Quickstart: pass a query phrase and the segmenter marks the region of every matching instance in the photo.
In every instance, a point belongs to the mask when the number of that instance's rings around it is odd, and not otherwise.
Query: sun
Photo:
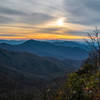
[[[58,19],[57,22],[58,27],[59,26],[63,26],[64,24],[64,20],[62,19]]]

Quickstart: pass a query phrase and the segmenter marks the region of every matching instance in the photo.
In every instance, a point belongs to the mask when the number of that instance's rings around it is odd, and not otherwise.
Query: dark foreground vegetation
[[[77,71],[68,75],[67,81],[64,83],[63,87],[62,87],[57,91],[57,95],[54,98],[54,100],[100,100],[100,42],[98,30],[95,30],[93,34],[89,34],[90,41],[87,41],[87,42],[92,49],[92,52],[91,52],[89,57],[84,63],[81,68]]]

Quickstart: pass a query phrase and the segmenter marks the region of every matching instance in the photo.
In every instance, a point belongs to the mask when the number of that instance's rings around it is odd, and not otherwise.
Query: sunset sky
[[[87,34],[85,34],[95,28],[100,26],[100,0],[1,0],[0,3],[0,39],[42,39],[50,39],[48,40],[57,39],[78,40],[82,39],[87,38]]]

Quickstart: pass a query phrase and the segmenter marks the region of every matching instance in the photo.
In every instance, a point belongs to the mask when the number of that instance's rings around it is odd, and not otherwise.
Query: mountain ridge
[[[21,51],[32,53],[40,56],[49,57],[53,57],[61,59],[73,59],[82,60],[87,58],[88,56],[87,50],[86,52],[84,49],[76,47],[72,47],[58,46],[54,44],[47,42],[43,42],[35,40],[29,40],[21,44],[17,45],[9,45],[1,43],[0,45],[0,49],[1,48],[13,51]]]

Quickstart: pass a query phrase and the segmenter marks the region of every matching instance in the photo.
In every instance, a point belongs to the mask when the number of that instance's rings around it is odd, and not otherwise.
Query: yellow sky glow
[[[43,24],[37,25],[36,24],[34,28],[34,25],[19,24],[15,24],[0,26],[0,39],[39,39],[43,40],[44,39],[48,40],[55,39],[70,39],[68,40],[75,39],[82,39],[87,38],[87,37],[83,35],[84,36],[80,36],[73,34],[68,33],[68,30],[77,30],[81,31],[86,29],[86,27],[78,25],[70,24],[71,23],[66,23],[64,22],[64,18],[60,18]]]

